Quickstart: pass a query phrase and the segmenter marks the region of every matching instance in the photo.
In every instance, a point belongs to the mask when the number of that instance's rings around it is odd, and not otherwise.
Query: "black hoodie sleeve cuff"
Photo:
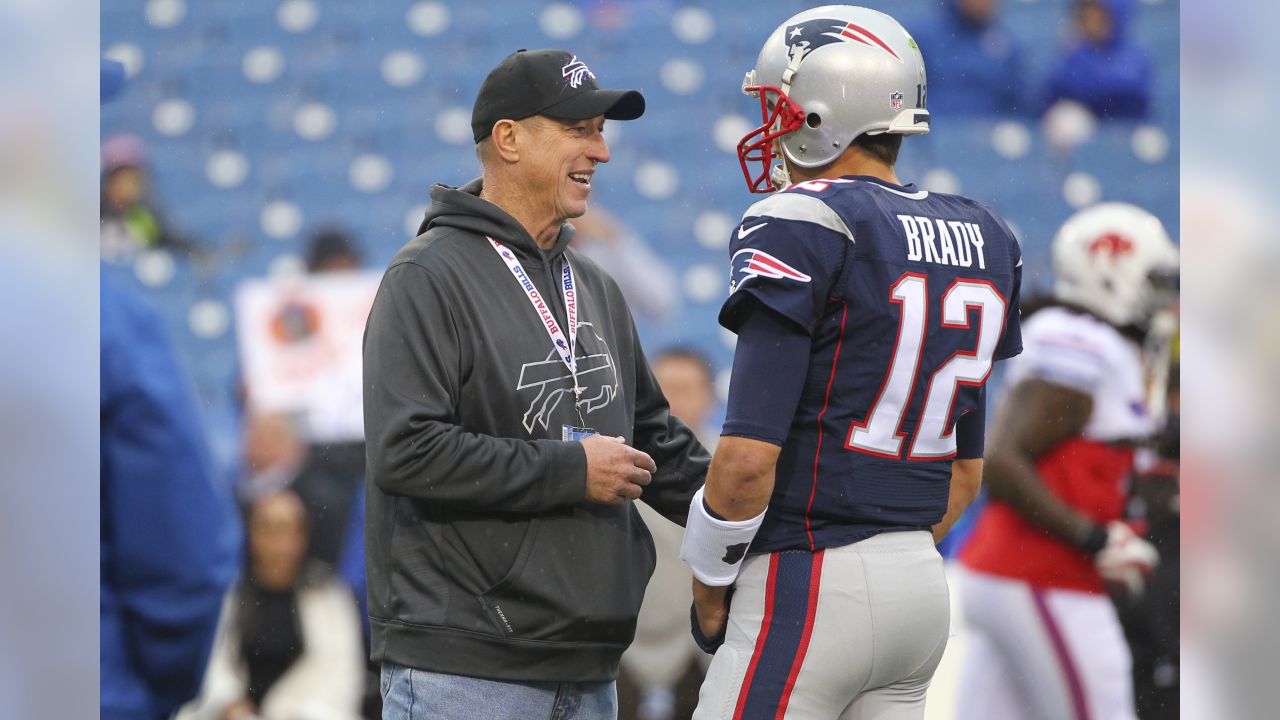
[[[548,446],[551,456],[544,484],[548,507],[554,507],[577,504],[586,498],[587,470],[585,451],[580,442],[570,442],[546,440],[541,440],[537,443]]]

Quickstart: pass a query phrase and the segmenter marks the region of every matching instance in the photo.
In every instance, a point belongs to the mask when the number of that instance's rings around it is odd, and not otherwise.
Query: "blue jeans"
[[[618,711],[615,682],[578,683],[574,682],[518,682],[498,681],[424,671],[383,663],[380,688],[383,701],[383,720],[616,720]]]

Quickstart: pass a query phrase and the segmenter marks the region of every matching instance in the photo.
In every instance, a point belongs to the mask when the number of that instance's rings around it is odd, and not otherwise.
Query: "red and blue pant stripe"
[[[789,700],[805,658],[811,637],[817,608],[823,557],[823,552],[789,551],[771,554],[766,589],[764,613],[752,658],[741,687],[733,720],[775,720],[784,717]]]

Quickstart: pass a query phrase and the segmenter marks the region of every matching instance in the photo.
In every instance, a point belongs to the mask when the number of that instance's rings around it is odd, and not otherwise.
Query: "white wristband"
[[[694,576],[703,583],[710,586],[727,586],[735,581],[748,548],[755,536],[765,516],[765,511],[753,518],[742,521],[719,520],[708,515],[704,502],[704,491],[700,487],[691,500],[681,552],[681,557],[690,567]]]

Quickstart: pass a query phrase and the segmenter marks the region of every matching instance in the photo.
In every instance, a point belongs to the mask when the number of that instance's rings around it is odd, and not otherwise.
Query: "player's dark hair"
[[[902,145],[903,135],[884,133],[875,135],[863,134],[856,137],[852,144],[877,159],[891,166],[895,165]]]
[[[708,356],[693,347],[684,345],[675,345],[662,350],[653,358],[652,365],[664,360],[685,360],[693,362],[704,372],[708,383],[714,386],[715,376],[713,365]]]

